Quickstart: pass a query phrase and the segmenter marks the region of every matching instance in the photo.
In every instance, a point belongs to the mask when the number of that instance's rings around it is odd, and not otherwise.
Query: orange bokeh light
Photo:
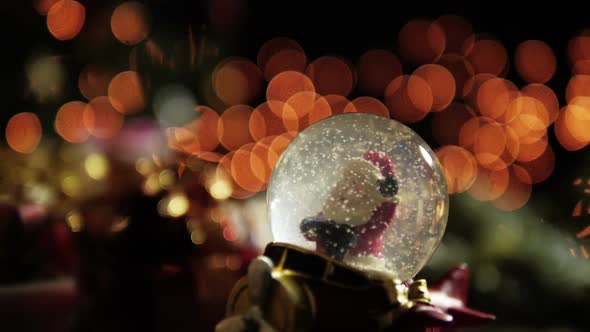
[[[432,111],[440,111],[447,107],[455,97],[455,81],[451,72],[441,65],[433,64],[427,64],[419,67],[414,71],[414,75],[419,76],[427,82],[431,89],[433,100]]]
[[[355,112],[372,114],[385,117],[389,117],[389,112],[386,106],[382,102],[375,98],[374,97],[358,97],[351,101],[344,110],[343,113],[353,113]]]
[[[307,58],[304,52],[297,49],[287,49],[276,53],[267,61],[265,67],[263,68],[264,78],[268,81],[272,80],[275,76],[285,71],[291,71],[304,72],[307,64]]]
[[[304,50],[299,43],[292,39],[284,37],[277,37],[267,41],[263,44],[258,52],[256,61],[259,68],[266,72],[266,65],[272,57],[276,54],[282,51],[290,50],[294,50],[304,54]]]
[[[527,179],[528,175],[526,171],[517,165],[513,165],[510,170],[508,185],[504,193],[499,197],[495,199],[492,203],[498,209],[506,211],[513,211],[523,207],[528,201],[532,192],[532,188],[529,182],[520,180],[523,179]]]
[[[556,57],[551,48],[545,42],[537,40],[528,40],[518,45],[515,52],[515,66],[518,73],[523,80],[530,83],[545,83],[553,77],[556,69]]]
[[[104,96],[93,98],[88,104],[87,104],[83,114],[83,122],[86,129],[91,135],[98,138],[107,139],[112,138],[118,134],[122,127],[124,120],[123,115],[116,110],[110,102],[108,97]]]
[[[63,139],[71,143],[81,143],[86,141],[89,137],[89,133],[84,124],[84,114],[87,104],[79,101],[73,101],[65,104],[57,111],[55,122],[55,130]]]
[[[315,92],[315,88],[310,78],[301,73],[294,71],[286,71],[277,75],[268,83],[268,87],[266,89],[266,100],[277,100],[285,103],[296,94],[300,92]],[[306,94],[308,95],[303,95],[304,99],[298,102],[303,103],[308,107],[312,107],[315,98],[315,94]],[[283,109],[282,107],[278,109],[272,108],[272,110],[277,115],[282,117]]]
[[[474,155],[479,164],[483,167],[492,170],[499,170],[507,167],[515,161],[519,153],[520,145],[517,134],[509,127],[500,124],[496,122],[490,122],[483,125],[477,130],[473,146]]]
[[[527,173],[528,177],[522,177],[520,180],[523,182],[530,184],[534,184],[542,182],[546,180],[552,173],[555,167],[555,155],[551,146],[547,146],[541,155],[535,159],[525,162],[519,162],[518,165],[524,169]]]
[[[446,180],[449,194],[460,193],[466,191],[474,182],[477,176],[477,164],[474,158],[469,151],[457,146],[444,146],[436,151],[436,155],[441,164]]]
[[[227,105],[247,104],[253,101],[260,94],[263,84],[263,80],[261,71],[254,63],[247,59],[238,57],[232,57],[226,59],[218,64],[215,69],[212,76],[213,87],[218,98]]]
[[[388,107],[391,117],[404,123],[413,123],[422,120],[431,110],[433,103],[433,95],[430,85],[422,78],[416,75],[404,75],[396,78],[388,85],[385,91],[385,103]]]
[[[546,129],[551,123],[550,116],[543,103],[534,98],[526,96],[520,96],[513,100],[508,107],[506,114],[507,123],[511,128],[515,130],[521,143],[529,144],[541,138],[546,133]]]
[[[446,44],[445,53],[461,53],[461,51],[465,49],[469,50],[472,46],[475,38],[472,26],[465,18],[457,15],[444,15],[435,20],[435,21],[442,29],[445,35]]]
[[[358,80],[359,88],[364,92],[372,96],[378,97],[382,97],[388,84],[395,78],[402,75],[402,66],[397,56],[389,51],[381,49],[374,49],[366,52],[360,56],[357,62]]]
[[[586,59],[584,60],[580,60],[576,62],[575,63],[572,68],[572,74],[575,75],[590,75],[590,59]]]
[[[512,120],[505,117],[510,104],[519,96],[519,92],[516,86],[511,82],[502,78],[491,78],[482,83],[479,87],[476,98],[477,105],[477,109],[481,115],[486,116],[499,121],[506,122]],[[517,116],[515,114],[511,116]]]
[[[341,95],[346,97],[351,93],[354,88],[354,75],[348,64],[343,60],[334,56],[324,56],[315,60],[309,64],[304,73],[312,80],[317,93],[322,95],[335,94]]]
[[[299,129],[299,119],[294,109],[288,104],[280,101],[270,100],[259,105],[252,113],[249,119],[248,125],[251,136],[257,141],[267,136],[279,135],[291,130],[295,131]],[[278,110],[282,110],[281,117],[277,115],[274,110]]]
[[[553,123],[557,117],[559,112],[559,102],[557,97],[555,93],[552,89],[545,85],[536,83],[532,83],[524,87],[521,92],[526,96],[532,97],[542,102],[549,115],[550,122]]]
[[[34,0],[34,6],[36,11],[41,15],[47,15],[50,9],[56,2],[60,1],[61,0]]]
[[[328,101],[325,97],[318,97],[314,102],[312,110],[308,114],[304,121],[307,119],[307,126],[308,126],[320,120],[328,117],[333,114],[330,103]],[[345,98],[340,96],[342,98],[346,100]]]
[[[264,186],[262,190],[266,189],[271,176],[274,166],[278,160],[278,156],[275,151],[271,150],[271,143],[275,140],[277,136],[267,136],[257,142],[252,149],[252,155],[255,155],[257,157],[251,159],[251,168],[254,169],[258,167],[258,160],[262,161],[264,165],[260,170],[254,173],[258,179],[262,181]]]
[[[113,12],[110,23],[112,32],[116,39],[127,45],[134,45],[144,40],[149,35],[151,27],[151,20],[148,8],[139,2],[131,1],[120,4]]]
[[[254,143],[249,143],[239,148],[235,153],[231,161],[231,174],[233,179],[239,186],[247,191],[254,192],[258,192],[264,189],[265,185],[264,179],[266,178],[267,163],[265,159],[261,159],[259,155],[252,152],[255,145]]]
[[[568,116],[566,118],[566,115],[572,107],[572,106],[565,106],[560,112],[555,122],[554,127],[555,134],[558,140],[562,147],[569,151],[575,151],[584,148],[588,143],[588,141],[582,141],[578,139],[571,133],[569,128],[573,128],[577,130],[577,123],[565,123],[576,117]],[[585,130],[585,128],[581,128],[579,129]],[[574,107],[581,107],[579,106],[573,106]]]
[[[475,41],[470,51],[464,50],[464,54],[472,65],[476,73],[488,73],[499,76],[503,73],[508,63],[508,55],[504,46],[498,41],[490,39],[480,39]]]
[[[219,115],[212,108],[205,106],[196,106],[195,111],[199,114],[198,118],[193,121],[184,127],[191,133],[190,143],[184,146],[185,151],[192,154],[198,154],[200,153],[214,150],[219,144],[219,137],[217,131],[219,119]]]
[[[111,103],[116,110],[123,114],[133,114],[141,112],[145,106],[145,98],[141,79],[138,73],[133,71],[125,71],[116,75],[109,84],[108,89],[108,96]]]
[[[496,76],[488,73],[484,73],[482,74],[476,74],[468,79],[465,83],[462,90],[462,97],[468,105],[475,109],[478,109],[477,100],[477,96],[480,88],[482,84],[491,79],[496,78]]]
[[[522,162],[526,162],[534,160],[540,157],[544,153],[548,146],[548,138],[546,134],[537,140],[530,143],[520,143],[520,149],[519,153],[517,157],[517,161]]]
[[[493,119],[486,117],[478,116],[480,117],[474,117],[465,122],[462,126],[459,131],[458,139],[459,145],[469,150],[473,150],[473,147],[477,138],[479,131],[484,125],[491,123],[496,123]]]
[[[105,68],[96,65],[91,64],[84,67],[80,73],[78,80],[78,86],[81,93],[88,101],[99,96],[103,96],[108,94],[108,86],[115,74],[115,73]]]
[[[14,151],[27,154],[32,152],[36,149],[40,142],[42,137],[42,128],[41,123],[36,114],[28,112],[22,112],[24,113],[19,113],[11,117],[6,126],[5,136],[8,144]]]
[[[466,60],[464,56],[457,54],[445,54],[439,59],[438,64],[447,69],[453,76],[455,83],[455,91],[456,97],[463,97],[463,89],[466,83],[469,79],[475,75],[475,72],[472,65]]]
[[[452,102],[447,108],[442,111],[433,114],[431,120],[432,133],[435,140],[441,145],[457,145],[459,141],[459,132],[464,124],[475,115],[474,111],[468,106],[464,104],[456,102]]]
[[[478,170],[476,179],[472,185],[467,191],[470,196],[479,201],[488,201],[496,199],[506,192],[509,184],[509,168],[504,168],[500,170],[490,170],[480,167]]]
[[[566,88],[566,101],[569,102],[574,98],[580,96],[590,97],[590,75],[574,75],[569,81]]]
[[[568,55],[569,60],[571,65],[574,66],[577,62],[586,60],[590,60],[590,36],[585,35],[581,35],[572,38],[569,42],[567,47]]]
[[[584,142],[590,142],[590,132],[589,128],[590,122],[590,97],[577,97],[572,100],[572,103],[565,107],[563,114],[566,127],[568,131],[577,141]]]
[[[216,171],[216,175],[218,178],[227,179],[231,181],[232,185],[232,192],[231,197],[237,199],[245,199],[253,196],[257,192],[248,191],[238,185],[232,175],[231,168],[232,162],[235,155],[236,151],[232,151],[222,157],[217,166]]]
[[[86,17],[85,7],[79,2],[72,0],[60,0],[51,6],[47,15],[47,26],[50,33],[57,39],[63,41],[72,39],[78,35],[84,24]]]
[[[278,161],[278,159],[293,139],[296,137],[297,133],[295,132],[288,132],[274,138],[271,143],[269,149],[268,162],[271,169],[273,169]]]
[[[220,142],[227,150],[231,151],[239,149],[240,147],[253,141],[249,129],[249,122],[253,109],[247,105],[234,105],[224,111],[219,119],[217,127],[217,132]]]
[[[400,31],[398,37],[398,42],[400,53],[403,57],[410,61],[418,64],[422,64],[436,62],[444,52],[446,43],[445,35],[441,27],[436,23],[422,19],[415,19],[405,24]]]

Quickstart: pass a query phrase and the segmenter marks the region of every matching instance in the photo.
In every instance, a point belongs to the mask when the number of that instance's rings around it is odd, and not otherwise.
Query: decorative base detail
[[[451,270],[429,289],[425,280],[411,280],[404,282],[394,279],[374,279],[362,272],[346,266],[331,258],[289,244],[271,243],[266,248],[264,256],[260,256],[250,264],[248,274],[234,286],[227,305],[227,318],[218,324],[216,332],[294,331],[422,331],[478,325],[494,319],[492,315],[470,309],[465,306],[469,280],[469,272],[465,264]]]

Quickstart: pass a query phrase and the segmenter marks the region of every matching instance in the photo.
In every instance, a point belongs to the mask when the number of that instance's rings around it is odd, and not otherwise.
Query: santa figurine
[[[374,151],[368,151],[361,157],[352,159],[344,166],[339,180],[325,202],[321,211],[318,215],[305,218],[299,226],[306,239],[316,243],[316,251],[335,259],[344,261],[352,265],[359,265],[364,268],[371,267],[378,269],[384,265],[382,236],[385,231],[394,221],[398,202],[398,184],[393,163],[389,157],[382,152]]]

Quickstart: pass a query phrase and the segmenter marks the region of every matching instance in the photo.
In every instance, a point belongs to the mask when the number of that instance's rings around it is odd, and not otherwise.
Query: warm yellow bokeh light
[[[85,158],[84,165],[85,169],[89,177],[95,180],[101,180],[108,176],[110,167],[107,158],[103,155],[99,153],[92,153]]]
[[[166,213],[168,216],[176,218],[184,215],[188,212],[190,205],[188,198],[183,194],[177,193],[169,197],[166,208]]]
[[[232,187],[230,182],[222,179],[215,179],[211,184],[209,188],[210,193],[213,198],[219,200],[223,200],[227,199],[231,196],[232,192]]]

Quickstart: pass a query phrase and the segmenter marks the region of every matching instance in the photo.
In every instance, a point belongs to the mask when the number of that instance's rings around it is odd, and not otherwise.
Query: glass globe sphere
[[[284,151],[274,170],[267,193],[269,217],[274,241],[290,244],[312,250],[377,277],[407,279],[411,278],[427,263],[441,240],[445,230],[448,214],[448,193],[442,170],[432,150],[415,132],[397,121],[369,114],[349,113],[330,117],[318,122],[301,132]]]

